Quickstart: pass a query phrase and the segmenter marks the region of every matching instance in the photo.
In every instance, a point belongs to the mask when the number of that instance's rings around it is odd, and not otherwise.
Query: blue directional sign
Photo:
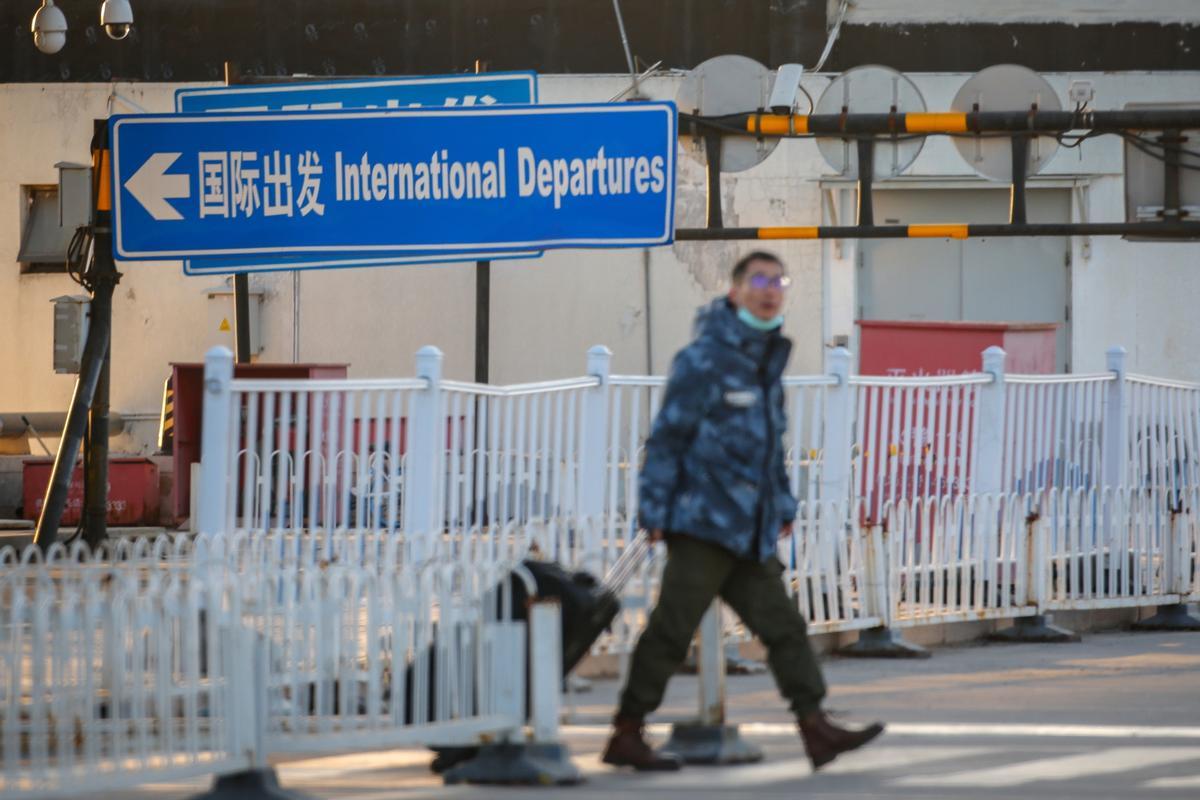
[[[673,103],[446,108],[442,109],[233,114],[116,116],[110,119],[114,191],[114,255],[123,260],[294,253],[461,252],[468,249],[515,250],[573,247],[648,246],[669,243],[673,236],[676,135],[676,113]]]
[[[410,108],[436,106],[463,107],[535,103],[537,99],[537,80],[534,71],[511,72],[339,81],[257,85],[238,85],[202,88],[181,88],[176,91],[176,111],[183,113],[243,111],[283,111]]]
[[[501,104],[528,104],[537,102],[537,77],[533,71],[431,76],[258,85],[237,85],[201,88],[182,88],[175,91],[176,112],[283,111],[346,109],[354,108],[377,109],[425,107],[465,107]],[[184,272],[190,275],[261,271],[317,269],[540,257],[539,251],[488,252],[472,251],[454,255],[445,253],[419,255],[398,253],[387,257],[366,258],[349,254],[327,254],[316,258],[294,254],[277,256],[229,257],[183,260]]]

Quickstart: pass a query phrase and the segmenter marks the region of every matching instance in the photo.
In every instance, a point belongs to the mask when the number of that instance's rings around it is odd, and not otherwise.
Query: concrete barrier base
[[[763,760],[764,754],[760,748],[742,738],[736,725],[706,725],[695,722],[674,724],[669,741],[660,749],[664,752],[677,755],[687,764],[726,765],[753,763]]]

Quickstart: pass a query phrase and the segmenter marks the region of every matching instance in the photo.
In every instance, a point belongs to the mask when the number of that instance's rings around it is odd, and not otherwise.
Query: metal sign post
[[[120,278],[113,261],[111,245],[111,205],[109,131],[107,120],[95,120],[92,144],[92,237],[91,260],[83,271],[82,281],[92,292],[89,327],[80,370],[34,536],[34,542],[44,550],[56,540],[75,466],[86,433],[88,445],[85,455],[85,506],[83,513],[85,541],[94,546],[106,539],[109,409],[109,374],[113,291]]]

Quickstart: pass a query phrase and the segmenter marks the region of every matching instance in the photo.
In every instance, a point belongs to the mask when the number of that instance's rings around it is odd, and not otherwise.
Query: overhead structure
[[[903,238],[1119,235],[1131,239],[1200,240],[1200,149],[1189,132],[1200,131],[1200,103],[1150,106],[1107,111],[1086,107],[1091,95],[1071,89],[1076,108],[1064,111],[1057,91],[1041,76],[1021,66],[999,65],[983,70],[960,87],[950,111],[927,111],[919,91],[906,77],[885,67],[860,67],[836,78],[808,114],[769,112],[749,89],[750,81],[735,84],[725,73],[725,56],[705,63],[703,72],[688,77],[688,85],[701,97],[706,83],[732,83],[720,105],[693,104],[691,112],[681,90],[679,135],[701,145],[708,165],[708,211],[706,228],[677,228],[676,240]],[[732,139],[746,153],[748,134],[756,144],[753,164],[765,159],[779,138],[816,138],[819,150],[836,173],[858,180],[858,217],[855,225],[724,228],[718,182],[726,150],[720,143]],[[1011,185],[1010,219],[982,224],[948,223],[912,225],[874,225],[872,191],[873,182],[900,174],[914,162],[926,136],[949,136],[971,168],[983,177]],[[1139,197],[1128,196],[1126,221],[1041,224],[1027,220],[1026,179],[1044,168],[1064,142],[1072,147],[1099,135],[1121,135],[1129,145],[1127,162],[1139,165],[1136,173],[1127,174]],[[763,81],[762,72],[740,62],[738,69]],[[742,110],[730,112],[734,93],[741,97]],[[708,106],[725,113],[704,113]]]
[[[1200,224],[1200,124],[1189,129],[1175,128],[1130,131],[1124,138],[1124,174],[1126,222],[1189,222],[1194,225]],[[1141,111],[1157,109],[1191,110],[1200,116],[1200,103],[1163,104],[1131,103],[1124,106],[1127,111]]]

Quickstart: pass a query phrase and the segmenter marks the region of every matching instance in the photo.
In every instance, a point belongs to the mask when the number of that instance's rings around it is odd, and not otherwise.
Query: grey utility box
[[[86,296],[62,296],[52,299],[54,305],[54,368],[56,373],[67,374],[79,374],[81,366],[81,361],[88,331],[90,312],[90,298]]]

